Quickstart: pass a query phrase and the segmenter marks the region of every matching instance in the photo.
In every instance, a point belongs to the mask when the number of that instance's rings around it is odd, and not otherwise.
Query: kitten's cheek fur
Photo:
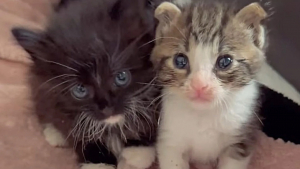
[[[146,169],[150,167],[155,160],[155,148],[153,147],[128,147],[123,150],[121,154],[120,161],[119,161],[117,169]]]
[[[66,139],[60,131],[55,128],[52,124],[48,123],[49,124],[45,124],[45,126],[43,132],[44,135],[46,140],[51,146],[58,147],[64,147],[68,146]]]
[[[84,163],[80,165],[80,169],[115,169],[115,167],[111,165],[109,165],[102,163],[98,164],[88,163]]]

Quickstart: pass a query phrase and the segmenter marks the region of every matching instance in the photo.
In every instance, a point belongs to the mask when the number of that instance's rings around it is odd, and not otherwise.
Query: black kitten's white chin
[[[111,116],[104,120],[104,123],[107,124],[111,125],[123,123],[124,121],[125,120],[123,115],[113,115],[115,116]]]

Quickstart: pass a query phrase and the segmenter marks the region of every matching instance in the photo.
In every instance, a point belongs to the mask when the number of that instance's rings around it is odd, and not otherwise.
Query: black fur
[[[288,141],[292,142],[296,144],[300,144],[300,131],[299,133],[300,125],[300,107],[299,105],[283,95],[261,84],[260,89],[261,94],[260,98],[261,106],[260,110],[260,114],[262,117],[263,127],[263,131],[267,136],[272,137],[276,139],[280,138],[287,142]]]

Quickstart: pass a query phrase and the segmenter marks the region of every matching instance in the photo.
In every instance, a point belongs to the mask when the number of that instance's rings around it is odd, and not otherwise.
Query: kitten
[[[117,165],[117,161],[122,161],[122,166],[117,168],[124,168],[128,167],[141,169],[149,167],[156,157],[152,146],[155,140],[158,116],[154,99],[159,91],[152,83],[155,73],[151,62],[149,58],[154,44],[150,42],[154,39],[156,22],[154,16],[155,3],[148,0],[79,0],[71,3],[57,13],[51,20],[45,31],[33,31],[22,28],[13,28],[12,33],[18,42],[31,56],[33,63],[31,67],[31,76],[29,80],[35,105],[35,110],[41,122],[45,127],[44,133],[47,141],[54,146],[68,146],[76,148],[80,162],[94,162],[85,160],[81,153],[89,143],[96,143],[100,149],[99,158],[103,164],[85,164],[81,168],[113,168],[104,164]]]
[[[156,36],[157,40],[151,58],[158,72],[158,81],[164,86],[163,93],[162,113],[157,142],[158,157],[161,169],[189,169],[189,163],[211,163],[216,164],[218,169],[246,169],[250,160],[255,142],[256,132],[259,128],[258,118],[255,113],[257,105],[258,91],[254,78],[265,58],[265,29],[260,22],[265,19],[267,14],[258,3],[253,3],[237,11],[228,5],[219,3],[215,1],[207,2],[202,0],[193,2],[181,10],[174,4],[167,2],[162,3],[155,11],[155,16],[159,21]]]

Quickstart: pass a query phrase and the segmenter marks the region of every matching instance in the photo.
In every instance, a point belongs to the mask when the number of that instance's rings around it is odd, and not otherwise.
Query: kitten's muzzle
[[[209,84],[205,81],[197,77],[192,78],[192,79],[190,83],[191,89],[192,90],[190,94],[190,98],[195,101],[201,101],[208,102],[212,100],[213,96],[211,88]]]

